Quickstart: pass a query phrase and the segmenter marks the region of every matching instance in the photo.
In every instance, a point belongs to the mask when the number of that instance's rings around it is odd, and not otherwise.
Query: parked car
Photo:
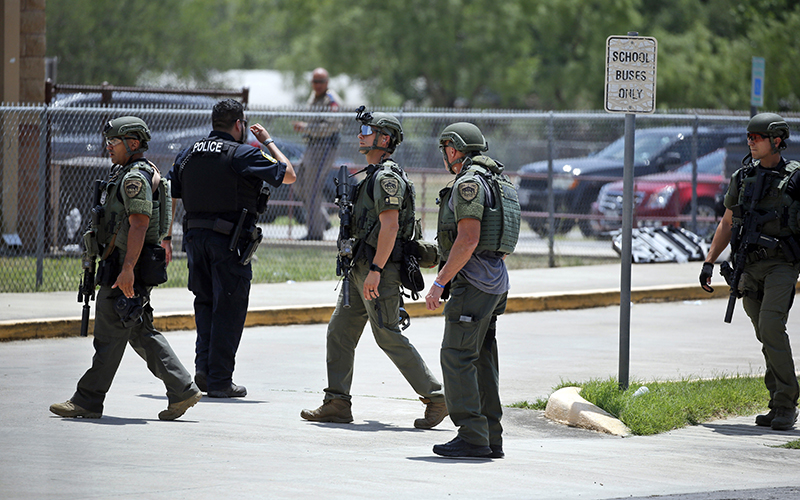
[[[210,128],[210,111],[218,100],[209,96],[174,94],[123,92],[114,91],[111,104],[101,105],[101,94],[94,92],[67,94],[59,94],[49,108],[50,125],[51,161],[62,162],[81,157],[107,157],[100,132],[107,121],[119,115],[119,110],[112,115],[104,108],[136,108],[136,114],[148,124],[151,134],[146,157],[163,170],[168,170],[177,154],[196,140],[206,136]],[[174,109],[187,110],[203,110],[203,112],[175,113]]]
[[[590,214],[592,203],[596,200],[601,186],[608,182],[608,177],[622,178],[624,167],[624,137],[620,137],[604,149],[590,156],[579,158],[558,159],[553,161],[553,193],[556,213],[575,214]],[[661,127],[636,130],[635,135],[634,160],[634,177],[674,170],[691,159],[692,139],[693,131],[691,127]],[[518,192],[522,211],[546,212],[548,192],[547,183],[547,161],[539,161],[522,166],[519,171],[520,177]],[[698,157],[705,155],[723,146],[729,138],[742,136],[741,128],[718,129],[701,126],[698,130]],[[542,235],[548,234],[547,218],[527,218],[526,220],[533,230]],[[571,230],[578,221],[574,218],[556,218],[556,233],[565,233]],[[588,218],[580,220],[579,227],[585,236],[597,236],[597,230]],[[538,174],[535,178],[525,178],[524,174]]]
[[[684,215],[691,215],[692,187],[692,163],[688,162],[674,171],[644,176],[635,179],[634,188],[634,224],[640,227],[670,225],[681,226],[691,230],[690,221],[681,222],[662,219]],[[724,176],[727,153],[725,148],[721,148],[697,160],[697,217],[716,217],[715,198],[720,191],[726,190],[728,181]],[[595,232],[602,234],[616,230],[620,228],[623,203],[623,181],[616,181],[604,185],[600,190],[597,200],[592,206],[592,213],[608,218],[591,221]],[[712,237],[717,225],[717,221],[703,221],[697,220],[696,234],[704,238]]]

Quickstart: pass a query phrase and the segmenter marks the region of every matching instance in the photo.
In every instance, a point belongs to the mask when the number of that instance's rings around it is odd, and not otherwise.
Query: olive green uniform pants
[[[457,436],[471,444],[483,446],[502,446],[502,408],[499,395],[498,355],[496,337],[496,318],[506,310],[507,293],[496,295],[484,293],[466,281],[460,274],[451,283],[451,295],[444,308],[445,328],[441,351],[441,359],[447,407],[451,420],[459,428]]]
[[[147,364],[148,369],[166,385],[168,404],[185,400],[197,392],[190,374],[182,364],[163,335],[153,328],[153,311],[149,304],[145,306],[141,324],[128,328],[124,327],[114,308],[114,302],[123,292],[103,285],[97,295],[93,345],[95,349],[92,365],[79,381],[71,401],[89,411],[102,413],[104,400],[122,359],[127,344],[131,345],[135,351]]]
[[[786,407],[793,408],[797,405],[799,389],[789,338],[786,331],[788,314],[793,302],[800,264],[792,264],[782,260],[766,259],[745,265],[742,278],[744,291],[743,306],[754,327],[757,339],[761,342],[766,365],[765,383],[770,395],[769,408]]]
[[[365,301],[363,297],[363,284],[368,272],[369,263],[360,259],[351,270],[350,289],[350,308],[345,308],[343,304],[343,289],[340,293],[336,307],[327,328],[327,360],[328,386],[325,390],[325,401],[338,398],[349,401],[353,375],[355,350],[368,320],[376,342],[397,367],[416,393],[435,402],[444,402],[441,384],[432,374],[416,349],[401,332],[399,324],[400,292],[399,264],[390,262],[384,267],[378,289],[380,296],[377,300]],[[381,326],[375,302],[378,302],[383,326]]]

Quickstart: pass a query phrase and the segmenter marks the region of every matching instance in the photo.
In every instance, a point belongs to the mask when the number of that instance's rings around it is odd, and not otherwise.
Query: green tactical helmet
[[[466,153],[469,152],[484,152],[488,150],[488,145],[483,135],[477,126],[468,122],[457,122],[446,127],[442,132],[439,139],[439,144],[443,144],[448,141],[452,141],[452,146],[458,151]]]
[[[774,113],[759,113],[752,117],[747,127],[747,133],[758,133],[768,137],[779,137],[784,141],[789,138],[790,134],[788,123],[780,116]]]
[[[394,148],[403,141],[403,132],[401,124],[397,118],[390,114],[382,112],[371,113],[371,119],[364,123],[392,136],[394,140]]]
[[[131,116],[123,116],[107,122],[103,130],[103,134],[106,139],[117,137],[125,138],[123,137],[135,138],[140,141],[140,146],[139,150],[143,151],[147,149],[147,144],[151,138],[150,130],[144,121],[137,117]]]

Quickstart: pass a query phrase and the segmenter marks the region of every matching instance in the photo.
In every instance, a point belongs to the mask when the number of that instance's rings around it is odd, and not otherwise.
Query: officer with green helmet
[[[95,353],[91,367],[78,382],[76,392],[69,401],[51,405],[50,411],[64,417],[100,418],[103,412],[104,401],[128,343],[146,361],[149,370],[164,383],[167,389],[168,407],[158,415],[161,420],[175,420],[201,399],[201,393],[165,338],[153,327],[153,310],[149,303],[151,287],[166,279],[164,253],[159,244],[171,220],[171,211],[168,180],[162,179],[157,167],[143,157],[151,137],[147,124],[137,117],[125,116],[108,121],[103,130],[106,147],[113,164],[108,180],[99,184],[101,192],[97,193],[100,204],[93,208],[93,222],[83,239],[89,258],[100,258],[96,282],[100,289],[97,295],[94,334]]]
[[[355,187],[352,215],[354,244],[353,266],[349,273],[349,284],[345,281],[327,330],[327,364],[328,384],[322,406],[314,410],[302,410],[301,417],[310,421],[348,423],[353,421],[350,390],[352,381],[355,349],[368,320],[376,342],[397,367],[426,406],[425,416],[414,421],[415,428],[429,429],[439,424],[448,415],[441,386],[418,352],[401,331],[401,254],[402,243],[412,237],[415,222],[413,185],[403,170],[390,157],[403,139],[402,126],[395,116],[381,112],[367,113],[361,107],[356,119],[361,122],[358,151],[364,154],[369,165],[364,170],[367,174]],[[344,286],[348,286],[350,303],[346,305]]]
[[[441,360],[448,411],[453,422],[458,428],[458,435],[451,442],[433,446],[434,453],[448,457],[476,457],[503,458],[501,417],[502,409],[499,396],[498,359],[496,337],[496,318],[505,312],[509,280],[504,258],[513,252],[518,239],[520,223],[520,208],[515,187],[503,173],[504,168],[501,163],[483,154],[489,148],[478,126],[467,122],[459,122],[447,126],[440,135],[439,145],[447,171],[456,176],[453,185],[440,191],[437,237],[444,264],[425,298],[427,307],[431,311],[440,307],[446,288],[450,296],[444,308],[445,328],[441,351]]]
[[[732,175],[730,185],[724,200],[726,211],[717,228],[700,275],[701,287],[709,292],[714,263],[730,242],[733,253],[742,257],[743,267],[738,292],[741,292],[743,306],[755,329],[757,339],[761,342],[766,364],[765,383],[770,395],[769,413],[756,416],[755,424],[778,430],[790,430],[796,422],[799,388],[786,325],[789,311],[794,299],[796,283],[800,272],[800,225],[797,218],[800,213],[800,162],[785,160],[781,154],[790,135],[789,126],[781,116],[773,113],[763,113],[753,116],[747,127],[747,140],[750,152],[743,160],[743,166]]]

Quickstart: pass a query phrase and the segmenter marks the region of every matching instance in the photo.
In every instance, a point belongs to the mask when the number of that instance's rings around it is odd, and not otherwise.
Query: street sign
[[[626,36],[609,36],[607,40],[606,63],[605,108],[607,112],[636,113],[653,113],[655,109],[656,91],[656,77],[657,43],[656,39],[652,37]]]
[[[765,68],[765,59],[761,57],[752,57],[752,67],[751,106],[756,107],[763,107],[764,78]]]

